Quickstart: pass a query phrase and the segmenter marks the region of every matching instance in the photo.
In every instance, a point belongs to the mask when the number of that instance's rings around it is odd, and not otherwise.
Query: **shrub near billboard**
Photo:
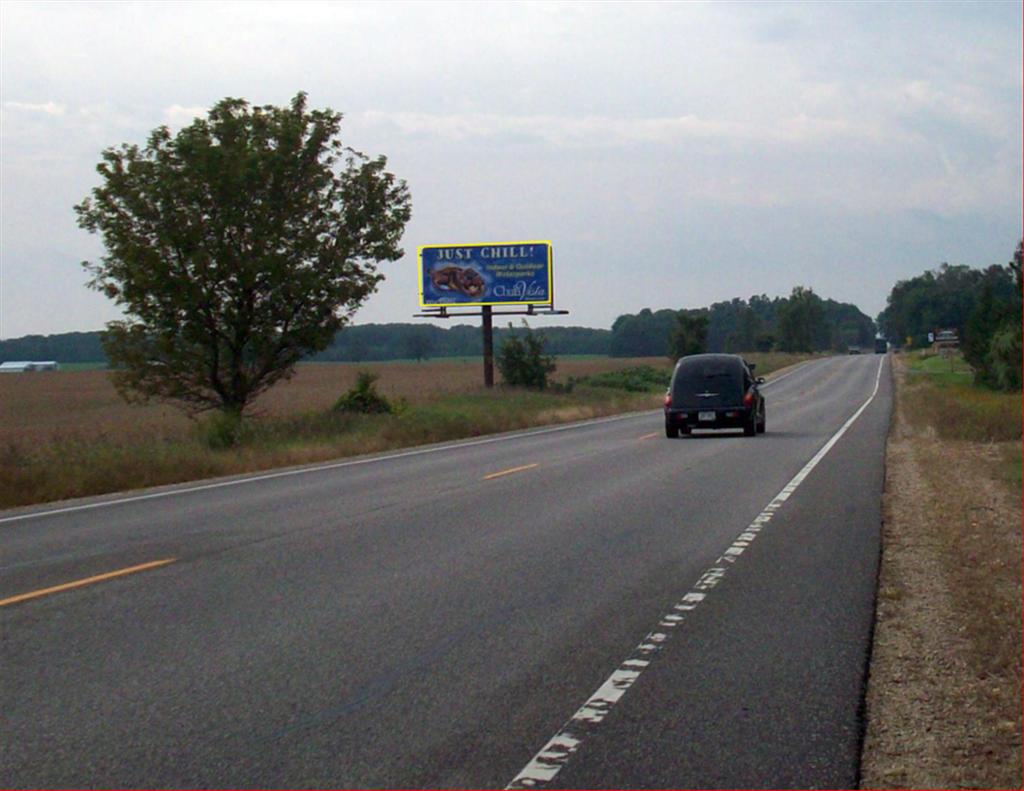
[[[520,242],[480,243],[453,245],[425,245],[418,248],[421,307],[527,305],[549,305],[553,304],[552,246],[549,241],[524,241]]]

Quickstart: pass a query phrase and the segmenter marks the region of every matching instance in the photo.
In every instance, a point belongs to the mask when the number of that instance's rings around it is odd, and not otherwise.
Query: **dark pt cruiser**
[[[758,387],[765,381],[752,375],[753,366],[737,355],[725,354],[699,354],[681,358],[675,368],[664,405],[666,437],[677,438],[680,433],[690,434],[693,429],[742,429],[747,436],[763,433],[766,425],[765,400]]]

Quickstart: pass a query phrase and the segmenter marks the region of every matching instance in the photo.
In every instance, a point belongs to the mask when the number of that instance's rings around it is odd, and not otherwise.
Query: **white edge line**
[[[872,402],[877,394],[884,360],[880,361],[871,395],[737,537],[662,618],[657,625],[540,750],[505,788],[518,789],[539,787],[551,782],[634,683],[667,643],[675,628],[683,623],[687,614],[704,602],[712,589],[721,581],[738,558],[757,538],[783,504]]]
[[[428,447],[382,456],[350,460],[250,476],[224,481],[157,492],[21,514],[0,518],[0,524],[22,521],[75,512],[95,509],[251,483],[354,466],[369,464],[446,451],[581,428],[642,416],[659,410],[644,411],[630,413],[534,430],[528,430],[474,440]],[[808,361],[764,386],[774,384],[814,361]]]

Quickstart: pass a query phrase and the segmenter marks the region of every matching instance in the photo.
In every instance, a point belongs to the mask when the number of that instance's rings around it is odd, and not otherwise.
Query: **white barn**
[[[51,371],[59,370],[59,364],[54,361],[9,361],[0,363],[0,373],[19,373],[41,371]]]

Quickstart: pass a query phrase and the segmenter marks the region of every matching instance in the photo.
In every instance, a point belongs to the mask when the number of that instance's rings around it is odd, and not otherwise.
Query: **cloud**
[[[537,140],[557,145],[588,144],[617,144],[643,142],[666,142],[679,137],[711,137],[724,133],[727,126],[689,116],[674,118],[628,119],[592,116],[575,118],[544,115],[506,115],[487,113],[434,114],[411,112],[384,112],[371,110],[360,114],[360,120],[371,126],[384,125],[395,128],[404,134],[435,136],[449,140],[460,141],[476,138],[487,138],[511,136]]]
[[[163,109],[163,115],[164,123],[168,126],[174,128],[178,128],[186,126],[192,122],[195,118],[204,117],[207,115],[208,108],[197,106],[186,107],[178,104],[175,104]]]
[[[38,241],[58,237],[74,261],[91,256],[94,239],[77,228],[71,208],[96,182],[95,165],[104,149],[124,142],[142,144],[161,123],[177,132],[224,96],[241,96],[256,104],[284,104],[299,90],[308,90],[311,105],[345,112],[344,141],[367,152],[386,152],[394,172],[410,183],[417,208],[405,244],[478,233],[496,238],[543,229],[566,255],[588,256],[587,279],[611,282],[639,246],[650,259],[694,262],[697,283],[707,264],[758,258],[756,290],[834,269],[835,252],[879,262],[875,273],[836,281],[835,298],[854,288],[880,303],[896,277],[941,260],[1002,260],[1020,232],[1021,16],[1019,3],[895,4],[882,13],[871,4],[545,4],[105,3],[8,3],[0,0],[0,47],[5,89],[0,97],[4,259],[39,266]],[[416,290],[411,259],[391,269],[403,288],[383,286],[363,317],[384,322],[407,312],[405,288]],[[66,311],[56,299],[42,308],[35,291],[20,309],[25,332],[55,328]],[[630,306],[612,288],[589,304],[585,322],[604,323]],[[767,235],[775,256],[757,253]],[[937,219],[922,232],[918,215]],[[13,318],[18,299],[4,304]]]
[[[968,131],[995,139],[1008,140],[1012,138],[1016,144],[1015,121],[1012,114],[1006,113],[1007,107],[1000,104],[998,94],[983,95],[976,86],[955,81],[940,88],[928,80],[912,80],[878,92],[879,99],[894,108],[907,120],[926,118],[942,119],[946,124],[955,123]]]
[[[66,109],[65,105],[50,101],[45,103],[27,103],[12,101],[5,101],[3,105],[5,109],[18,110],[33,113],[40,113],[52,116],[64,116]]]
[[[689,140],[753,143],[806,144],[850,137],[878,140],[892,140],[895,132],[886,132],[874,125],[841,119],[814,117],[802,113],[791,117],[764,123],[702,118],[692,114],[672,117],[624,118],[601,116],[574,117],[545,115],[505,115],[485,113],[434,114],[411,112],[388,112],[372,110],[360,113],[357,120],[368,126],[395,130],[404,135],[437,137],[450,141],[512,137],[560,146],[619,146],[637,144],[672,144]]]

